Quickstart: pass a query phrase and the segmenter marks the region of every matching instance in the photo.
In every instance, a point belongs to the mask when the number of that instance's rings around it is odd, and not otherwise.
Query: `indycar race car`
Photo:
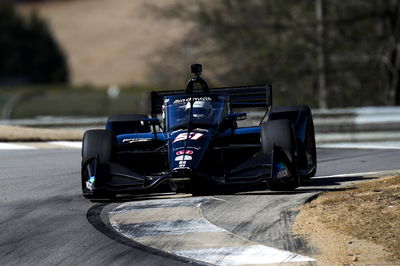
[[[250,86],[218,88],[209,88],[205,80],[200,77],[202,69],[201,64],[193,64],[192,69],[194,77],[190,79],[185,90],[151,92],[151,116],[137,114],[109,116],[105,129],[87,130],[83,136],[81,174],[83,196],[87,198],[111,198],[117,194],[137,194],[150,193],[161,185],[170,187],[174,191],[198,192],[199,188],[206,189],[211,186],[221,186],[266,183],[271,190],[293,190],[305,180],[315,175],[317,164],[314,130],[312,115],[309,106],[292,106],[272,108],[272,85]],[[233,111],[256,107],[265,109],[265,113],[258,126],[246,127],[237,127],[237,121],[246,119],[246,113]]]

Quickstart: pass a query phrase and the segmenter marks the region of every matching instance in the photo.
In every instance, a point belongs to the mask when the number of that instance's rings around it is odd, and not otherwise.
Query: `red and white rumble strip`
[[[205,197],[201,198],[185,198],[141,201],[124,203],[109,213],[110,222],[114,229],[126,237],[142,244],[180,256],[202,262],[217,265],[259,265],[270,264],[311,262],[315,259],[287,251],[265,246],[236,235],[209,222],[203,215],[200,207],[202,203],[212,200],[220,200],[213,197]]]

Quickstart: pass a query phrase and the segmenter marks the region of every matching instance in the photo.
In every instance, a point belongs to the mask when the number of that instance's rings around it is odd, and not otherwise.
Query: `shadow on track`
[[[298,188],[292,191],[270,191],[266,183],[262,183],[257,185],[233,186],[220,187],[211,185],[198,191],[194,194],[187,193],[163,192],[148,194],[127,194],[119,195],[114,198],[107,200],[99,200],[93,199],[90,201],[97,203],[121,203],[131,201],[137,201],[161,199],[181,198],[185,197],[204,196],[227,195],[287,195],[311,193],[316,193],[334,191],[341,191],[349,189],[347,188],[337,188],[342,184],[348,182],[357,182],[357,181],[374,179],[373,177],[353,176],[347,177],[332,177],[318,178],[307,180]]]

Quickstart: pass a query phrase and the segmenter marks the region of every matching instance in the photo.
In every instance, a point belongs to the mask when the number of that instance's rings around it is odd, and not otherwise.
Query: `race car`
[[[83,136],[81,174],[83,196],[87,198],[107,199],[119,194],[142,194],[151,193],[161,186],[166,186],[174,191],[197,192],[215,186],[242,186],[261,183],[267,184],[270,190],[294,190],[305,180],[315,175],[317,163],[313,120],[310,108],[305,106],[272,107],[272,85],[268,83],[263,85],[219,88],[209,88],[206,82],[201,76],[202,68],[201,64],[192,64],[191,69],[194,75],[189,81],[185,90],[151,92],[151,115],[135,114],[109,116],[105,129],[87,130]],[[238,121],[246,119],[246,113],[242,111],[250,108],[262,108],[266,112],[258,125],[249,127],[238,127]]]

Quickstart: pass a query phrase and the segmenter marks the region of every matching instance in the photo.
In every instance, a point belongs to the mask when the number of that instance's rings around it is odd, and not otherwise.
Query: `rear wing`
[[[264,85],[248,86],[233,87],[213,88],[210,89],[210,93],[227,93],[230,97],[230,103],[232,108],[246,108],[265,107],[268,112],[272,106],[272,84],[268,83]],[[167,96],[180,95],[185,94],[185,90],[177,90],[173,91],[151,91],[151,114],[156,115],[162,113],[163,97]]]

